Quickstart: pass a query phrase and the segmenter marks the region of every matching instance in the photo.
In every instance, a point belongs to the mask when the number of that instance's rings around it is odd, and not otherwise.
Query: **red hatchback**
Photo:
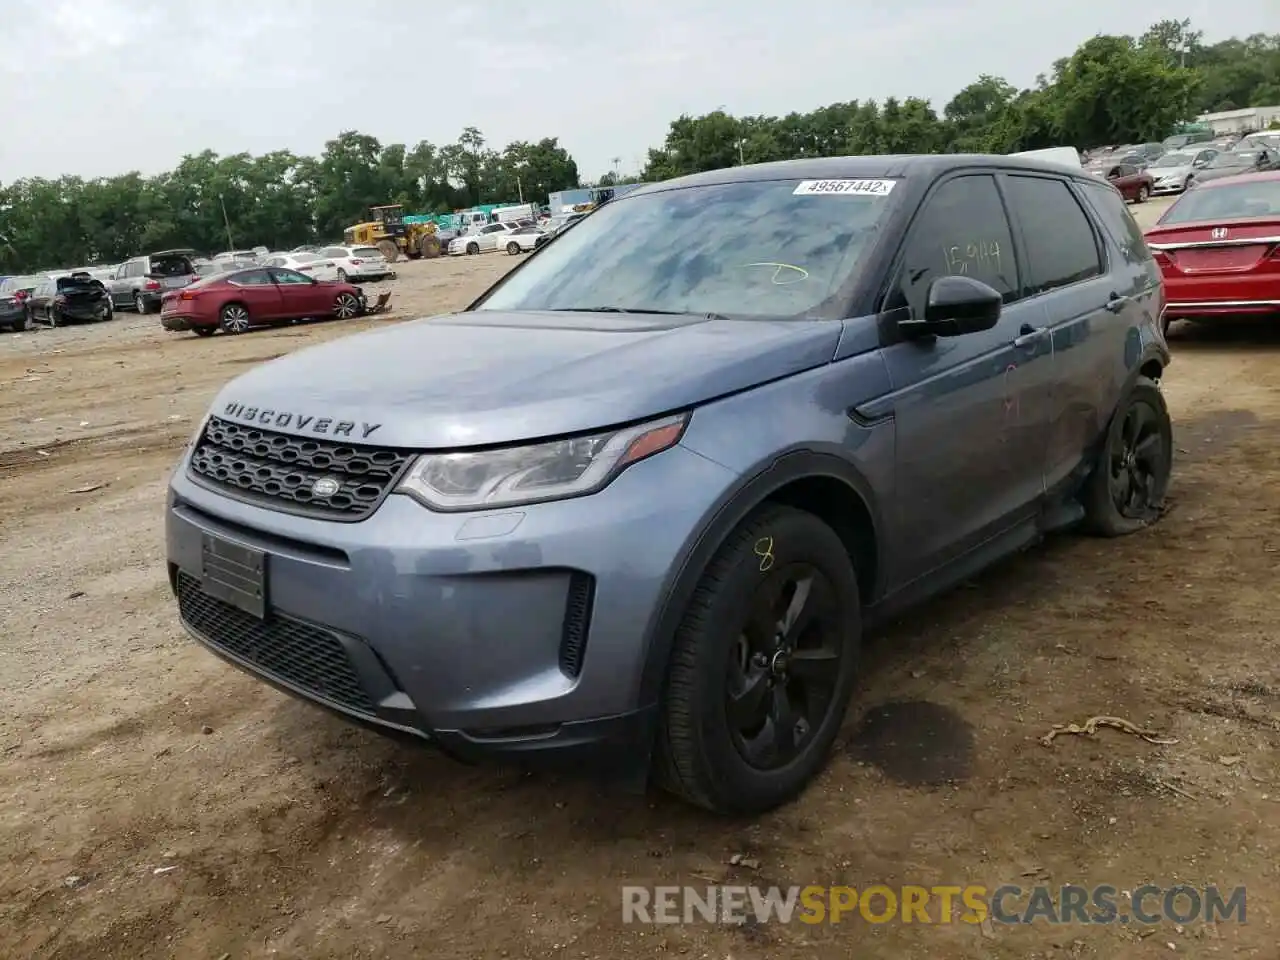
[[[344,282],[321,282],[290,269],[271,267],[254,267],[204,278],[180,290],[165,294],[161,306],[161,323],[164,329],[174,331],[192,331],[202,336],[210,336],[218,330],[233,334],[243,333],[251,327],[307,318],[327,318],[348,319],[366,312],[366,302],[361,289]]]
[[[1164,326],[1177,319],[1204,319],[1243,314],[1280,316],[1280,171],[1233,176],[1202,183],[1183,194],[1145,235],[1164,277],[1166,296]]]

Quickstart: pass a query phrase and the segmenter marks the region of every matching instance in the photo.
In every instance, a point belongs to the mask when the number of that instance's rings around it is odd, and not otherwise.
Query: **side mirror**
[[[899,328],[909,337],[931,336],[950,337],[989,330],[998,322],[1002,307],[1002,295],[987,284],[967,276],[944,276],[936,278],[929,286],[922,318],[915,317],[899,322]]]

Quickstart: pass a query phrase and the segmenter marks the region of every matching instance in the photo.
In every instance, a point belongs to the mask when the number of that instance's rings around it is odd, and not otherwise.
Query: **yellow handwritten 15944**
[[[971,272],[1000,274],[1002,270],[1000,243],[995,240],[977,240],[959,244],[955,244],[944,247],[944,251],[948,272],[954,275],[967,275]]]

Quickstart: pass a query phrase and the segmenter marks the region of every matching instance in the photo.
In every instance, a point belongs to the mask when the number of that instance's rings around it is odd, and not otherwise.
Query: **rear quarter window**
[[[1120,250],[1127,262],[1134,264],[1142,264],[1152,259],[1152,254],[1146,243],[1141,230],[1122,199],[1116,191],[1101,184],[1084,182],[1080,185],[1087,202],[1110,237]]]

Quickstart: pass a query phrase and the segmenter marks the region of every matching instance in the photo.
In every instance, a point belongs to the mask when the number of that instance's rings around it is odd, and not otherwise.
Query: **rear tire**
[[[61,318],[59,313],[56,308],[51,306],[46,308],[46,312],[47,324],[51,329],[56,328],[60,325]]]
[[[423,259],[433,259],[438,258],[441,254],[441,246],[435,235],[429,234],[422,237],[420,243],[420,257]]]
[[[797,796],[823,767],[843,721],[856,678],[861,631],[859,588],[854,568],[840,537],[816,516],[793,508],[769,505],[750,516],[727,538],[703,573],[676,632],[669,663],[654,770],[660,785],[688,801],[720,814],[753,814],[769,810]],[[793,643],[782,642],[771,655],[765,648],[785,635],[778,622],[772,616],[799,603],[802,610]],[[810,584],[801,594],[800,581],[807,576]],[[759,718],[744,723],[743,711],[751,716]],[[794,754],[781,745],[791,741]],[[781,582],[783,593],[772,593]]]
[[[1147,377],[1141,377],[1117,406],[1083,493],[1086,529],[1102,537],[1124,537],[1148,526],[1160,518],[1171,475],[1173,447],[1172,426],[1165,401],[1158,385]]]
[[[346,283],[348,279],[348,276],[346,272],[343,268],[338,268],[337,273],[337,281],[339,282]]]
[[[146,304],[141,294],[135,294],[133,302],[136,312],[140,315],[144,315],[148,312]]]
[[[229,334],[242,334],[250,328],[250,316],[246,306],[239,303],[225,304],[219,313],[221,330]]]

